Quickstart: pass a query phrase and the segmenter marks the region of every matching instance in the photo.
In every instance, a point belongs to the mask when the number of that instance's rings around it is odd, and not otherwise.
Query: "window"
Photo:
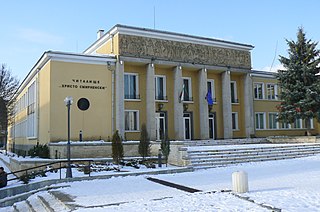
[[[278,95],[277,86],[276,84],[267,84],[267,98],[270,100],[274,100],[278,99]]]
[[[230,82],[231,90],[231,102],[234,103],[239,103],[237,96],[237,90],[236,81],[232,81]]]
[[[314,129],[313,118],[309,119],[308,118],[308,122],[310,129]],[[306,129],[308,126],[305,126]]]
[[[254,98],[257,99],[264,99],[264,84],[262,83],[254,83]]]
[[[136,74],[130,73],[125,73],[124,76],[124,91],[125,99],[140,99],[139,92],[138,79],[138,75]]]
[[[256,113],[255,116],[255,121],[256,129],[265,129],[265,113]]]
[[[164,76],[155,76],[155,99],[158,100],[167,100],[166,93],[166,77]]]
[[[232,129],[235,130],[239,130],[238,125],[238,113],[236,112],[232,112]]]
[[[210,89],[211,95],[213,102],[216,102],[215,94],[215,90],[214,81],[215,80],[211,79],[207,81],[207,93],[208,93]]]
[[[28,90],[28,98],[27,117],[27,137],[33,138],[36,137],[37,130],[37,126],[36,111],[36,85],[34,81],[29,87]]]
[[[281,128],[284,129],[290,129],[291,128],[291,124],[290,123],[286,121],[282,121],[281,124]]]
[[[183,78],[183,101],[193,101],[192,94],[191,78]]]
[[[303,128],[302,127],[302,119],[295,119],[294,124],[293,122],[293,127],[299,129]]]
[[[135,110],[126,110],[125,113],[125,131],[138,131],[139,129],[139,111]]]
[[[279,128],[279,124],[277,120],[277,115],[279,114],[275,113],[269,113],[269,129],[277,129]]]

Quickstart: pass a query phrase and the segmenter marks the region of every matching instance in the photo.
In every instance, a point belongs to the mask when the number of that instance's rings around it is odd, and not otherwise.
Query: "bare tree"
[[[7,142],[7,132],[8,122],[13,114],[13,112],[14,96],[18,88],[19,84],[19,82],[16,77],[12,76],[12,75],[11,71],[7,68],[5,64],[2,64],[0,68],[0,133],[1,131],[0,137],[4,142],[5,146]]]

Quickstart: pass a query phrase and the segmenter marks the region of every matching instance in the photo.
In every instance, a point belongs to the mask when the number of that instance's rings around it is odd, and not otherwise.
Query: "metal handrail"
[[[13,175],[17,177],[9,179],[7,180],[10,181],[20,179],[20,178],[15,175],[18,173],[25,172],[26,174],[30,173],[31,170],[35,170],[41,168],[41,167],[45,167],[56,164],[59,164],[59,167],[55,168],[48,169],[42,171],[45,173],[49,172],[53,170],[60,170],[60,179],[62,179],[61,173],[61,169],[64,168],[66,168],[66,165],[62,166],[62,163],[66,163],[68,161],[66,160],[62,160],[54,162],[53,162],[37,166],[30,168],[20,170],[8,173],[7,172],[7,176],[9,175]],[[93,162],[93,160],[71,160],[71,162],[88,162],[89,164],[89,175],[90,177],[91,167],[91,162]]]

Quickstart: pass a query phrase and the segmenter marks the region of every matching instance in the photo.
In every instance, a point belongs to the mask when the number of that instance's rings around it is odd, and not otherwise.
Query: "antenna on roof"
[[[269,71],[272,71],[272,67],[273,67],[276,56],[277,50],[278,42],[277,40],[276,44],[274,56],[271,66]]]
[[[154,8],[154,30],[155,28],[155,15],[156,11],[155,10],[155,5]]]

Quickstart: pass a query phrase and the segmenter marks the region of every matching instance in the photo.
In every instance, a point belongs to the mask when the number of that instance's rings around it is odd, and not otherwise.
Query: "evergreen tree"
[[[310,122],[309,120],[315,117],[319,120],[320,116],[320,83],[319,76],[315,75],[319,73],[320,51],[316,47],[318,43],[310,40],[307,40],[303,28],[299,28],[297,34],[297,42],[286,40],[289,47],[288,50],[289,57],[280,56],[279,60],[284,67],[284,70],[278,70],[277,77],[281,90],[280,96],[281,104],[277,106],[279,111],[278,120],[288,123],[292,123],[297,119],[301,119],[305,121],[305,125],[309,130],[310,126]]]
[[[14,77],[12,75],[10,70],[6,68],[6,67],[3,63],[0,68],[0,133],[0,141],[1,139],[1,135],[4,139],[5,145],[6,143],[7,137],[7,133],[2,133],[7,131],[8,123],[11,119],[14,113],[14,109],[13,111],[15,101],[13,97],[16,92],[19,85],[19,81]]]
[[[114,163],[119,165],[121,161],[123,158],[124,154],[123,149],[122,140],[119,134],[118,130],[115,130],[117,131],[113,134],[112,141],[112,153],[113,161]]]
[[[162,153],[165,158],[165,161],[167,167],[168,161],[168,157],[170,153],[170,141],[168,139],[166,135],[163,140],[161,142],[161,149]]]
[[[139,153],[143,158],[144,161],[146,156],[147,158],[150,154],[150,139],[148,135],[147,128],[146,130],[146,125],[144,124],[142,124],[141,131],[139,146],[138,149],[139,147]]]

